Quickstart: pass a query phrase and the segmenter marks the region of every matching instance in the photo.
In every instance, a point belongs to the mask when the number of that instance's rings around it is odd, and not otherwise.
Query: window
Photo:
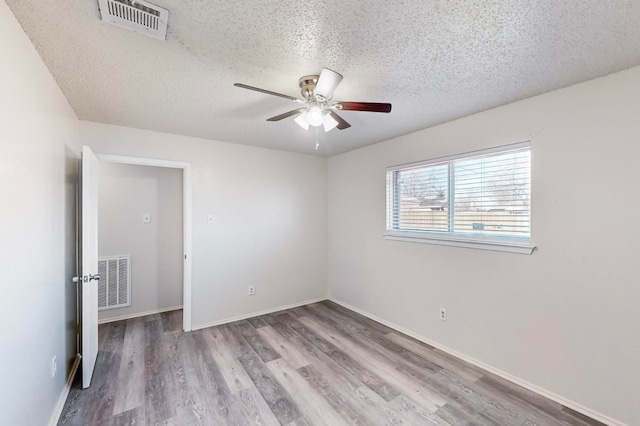
[[[530,143],[526,142],[492,149],[387,168],[387,238],[525,253],[531,253],[533,249],[530,244],[531,210]]]

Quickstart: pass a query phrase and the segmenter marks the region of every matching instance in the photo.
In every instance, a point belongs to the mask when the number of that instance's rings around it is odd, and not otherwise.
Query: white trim
[[[182,305],[176,306],[147,311],[143,312],[124,315],[119,316],[115,317],[104,318],[98,321],[98,324],[103,324],[118,321],[141,317],[143,316],[157,314],[176,310],[183,309]]]
[[[192,327],[192,194],[191,165],[187,163],[183,170],[183,218],[183,245],[184,253],[183,276],[183,330],[186,332],[191,331]]]
[[[531,146],[531,141],[525,141],[516,143],[505,145],[463,153],[410,163],[396,165],[387,167],[387,172],[400,170],[445,162],[471,157],[479,157],[496,153],[503,153],[532,147]]]
[[[96,157],[101,161],[115,163],[183,169],[183,248],[184,252],[183,275],[183,331],[191,331],[192,317],[192,226],[192,193],[191,170],[191,163],[167,160],[122,156],[107,154],[100,154],[96,153]]]
[[[80,356],[77,356],[72,366],[66,381],[65,387],[63,389],[57,402],[49,422],[49,426],[56,426],[58,423],[68,396],[70,392],[75,376],[81,360]]]
[[[124,164],[162,167],[171,168],[181,168],[183,169],[191,166],[191,163],[167,160],[136,157],[123,156],[108,154],[95,153],[95,154],[99,161]]]
[[[426,234],[422,235],[414,232],[408,232],[406,236],[399,232],[388,232],[384,234],[384,238],[388,240],[430,244],[451,246],[487,250],[513,253],[530,255],[536,247],[531,245],[509,244],[506,240],[505,242],[472,240],[463,240],[452,238],[439,238]]]
[[[221,325],[254,317],[294,308],[327,300],[328,300],[328,296],[318,298],[279,307],[256,312],[251,313],[223,319],[199,325],[193,326],[192,330],[197,330],[215,326]]]
[[[498,376],[515,384],[523,387],[531,391],[591,418],[611,426],[628,426],[627,424],[609,417],[584,406],[524,380],[489,365],[459,352],[393,323],[385,320],[358,308],[336,299],[331,296],[327,299],[348,309],[360,314],[395,330],[436,348]]]

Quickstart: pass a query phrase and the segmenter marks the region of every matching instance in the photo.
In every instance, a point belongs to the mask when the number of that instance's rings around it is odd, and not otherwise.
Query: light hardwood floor
[[[408,425],[596,425],[600,423],[333,303],[323,302],[188,333],[181,332],[181,311],[100,325],[100,350],[91,387],[81,391],[78,379],[67,400],[59,424],[68,425]]]

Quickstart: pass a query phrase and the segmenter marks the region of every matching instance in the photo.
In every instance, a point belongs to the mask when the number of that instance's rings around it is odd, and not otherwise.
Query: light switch
[[[151,221],[151,215],[148,213],[144,213],[143,215],[142,222],[145,223],[150,223]]]
[[[215,220],[214,215],[212,214],[208,214],[207,219],[207,223],[209,224],[213,224]]]

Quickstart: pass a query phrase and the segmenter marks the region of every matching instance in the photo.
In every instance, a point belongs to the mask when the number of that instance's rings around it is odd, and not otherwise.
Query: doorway
[[[183,251],[182,256],[183,260],[182,279],[183,331],[190,331],[192,323],[191,318],[191,253],[192,230],[191,205],[191,167],[190,163],[134,157],[129,157],[95,153],[99,162],[158,167],[177,169],[182,170],[182,239]],[[148,219],[152,221],[153,217]]]

